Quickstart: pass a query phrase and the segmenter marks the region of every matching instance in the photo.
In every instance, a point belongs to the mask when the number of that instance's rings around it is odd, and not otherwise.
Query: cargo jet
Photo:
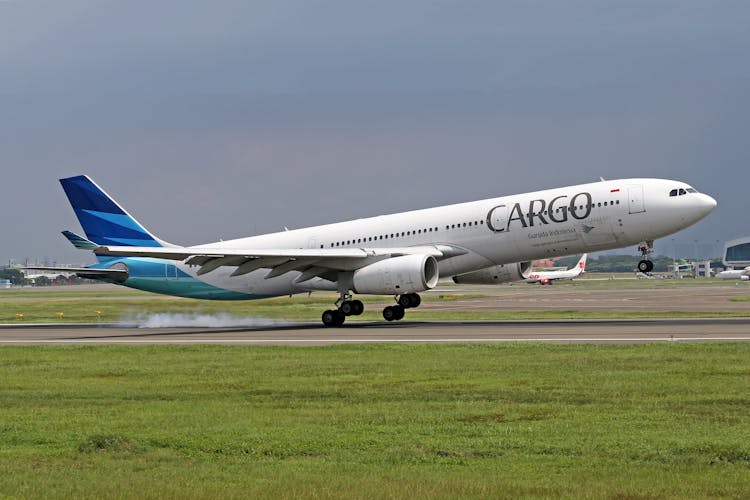
[[[567,270],[551,271],[531,272],[525,281],[528,283],[538,283],[541,285],[551,285],[554,280],[573,280],[585,272],[585,267],[587,259],[587,254],[583,254],[575,266]]]
[[[364,306],[353,294],[393,295],[396,303],[383,309],[383,317],[389,321],[402,319],[406,309],[420,306],[420,293],[434,288],[440,277],[455,277],[461,283],[492,283],[528,279],[531,260],[637,245],[643,256],[638,268],[647,273],[654,267],[647,255],[653,251],[653,241],[681,230],[706,217],[716,207],[716,200],[679,181],[655,179],[631,179],[611,180],[355,220],[187,247],[166,243],[147,230],[87,176],[75,176],[60,181],[82,227],[86,238],[67,231],[63,233],[76,247],[93,251],[99,263],[81,269],[47,268],[158,293],[201,299],[233,300],[256,299],[322,290],[339,292],[335,307],[322,313],[322,322],[327,326],[342,326],[346,316],[362,314]]]

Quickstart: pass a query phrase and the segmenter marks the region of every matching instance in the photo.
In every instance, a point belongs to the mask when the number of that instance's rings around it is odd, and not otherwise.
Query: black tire
[[[388,306],[384,308],[382,313],[385,320],[388,321],[394,321],[396,318],[396,311],[394,311],[394,307],[392,306]]]
[[[352,301],[344,301],[341,305],[339,309],[345,316],[349,316],[355,314],[354,309],[354,307]]]
[[[405,310],[402,306],[398,305],[396,306],[392,306],[393,309],[395,314],[394,319],[395,320],[397,321],[403,319],[403,318],[405,314]]]
[[[364,304],[359,300],[354,300],[351,302],[353,309],[352,315],[361,315],[364,311]]]
[[[399,297],[398,304],[405,309],[414,308],[418,307],[421,303],[421,298],[418,294],[414,293],[404,294]]]
[[[323,324],[327,327],[335,327],[343,325],[345,319],[345,315],[341,311],[337,310],[325,310],[322,315],[322,320]]]
[[[412,303],[411,307],[414,308],[419,307],[419,306],[421,303],[421,299],[420,295],[416,294],[411,294],[412,296]]]
[[[645,259],[638,262],[637,268],[639,272],[644,273],[650,272],[651,269],[653,269],[653,265],[650,260],[646,260]]]
[[[334,311],[336,317],[336,321],[334,325],[334,326],[339,327],[343,325],[345,321],[346,316],[339,310],[335,310],[337,311]]]
[[[330,310],[323,311],[322,318],[321,318],[324,325],[327,327],[335,326],[337,318],[336,311]]]

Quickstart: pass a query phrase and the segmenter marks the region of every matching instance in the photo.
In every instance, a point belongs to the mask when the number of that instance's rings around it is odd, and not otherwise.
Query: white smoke
[[[210,328],[247,327],[263,327],[285,325],[290,323],[283,321],[264,318],[235,316],[223,313],[216,314],[194,313],[154,313],[139,315],[121,320],[117,325],[123,327],[150,328],[178,328],[187,327]]]

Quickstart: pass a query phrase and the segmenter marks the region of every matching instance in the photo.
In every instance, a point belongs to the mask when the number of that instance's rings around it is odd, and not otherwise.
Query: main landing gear
[[[322,321],[325,326],[329,327],[336,326],[342,326],[347,316],[352,316],[361,315],[364,310],[364,304],[359,300],[352,300],[350,294],[342,294],[341,298],[336,303],[338,308],[334,310],[326,310],[322,315]]]
[[[418,307],[421,303],[421,297],[415,293],[410,294],[404,294],[398,297],[396,306],[388,306],[383,309],[383,316],[386,321],[397,321],[403,319],[405,313],[405,309]]]
[[[637,266],[638,271],[642,273],[646,274],[650,273],[653,269],[654,265],[652,261],[648,259],[648,255],[653,252],[653,240],[642,242],[639,246],[639,251],[641,252],[642,260],[640,260]]]
[[[344,292],[336,303],[338,308],[324,311],[321,318],[323,323],[326,327],[339,327],[343,325],[347,316],[356,316],[362,314],[364,310],[364,304],[359,300],[352,300],[351,294]],[[421,299],[419,295],[415,293],[399,295],[396,305],[388,306],[383,309],[383,316],[386,321],[395,321],[403,319],[406,309],[418,307],[421,303]]]

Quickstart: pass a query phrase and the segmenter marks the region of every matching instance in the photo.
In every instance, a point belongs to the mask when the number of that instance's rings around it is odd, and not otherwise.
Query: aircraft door
[[[174,280],[178,279],[176,266],[173,264],[165,264],[165,278],[169,280]]]
[[[643,185],[634,185],[628,187],[628,194],[629,212],[630,214],[641,213],[646,211],[644,203]]]

